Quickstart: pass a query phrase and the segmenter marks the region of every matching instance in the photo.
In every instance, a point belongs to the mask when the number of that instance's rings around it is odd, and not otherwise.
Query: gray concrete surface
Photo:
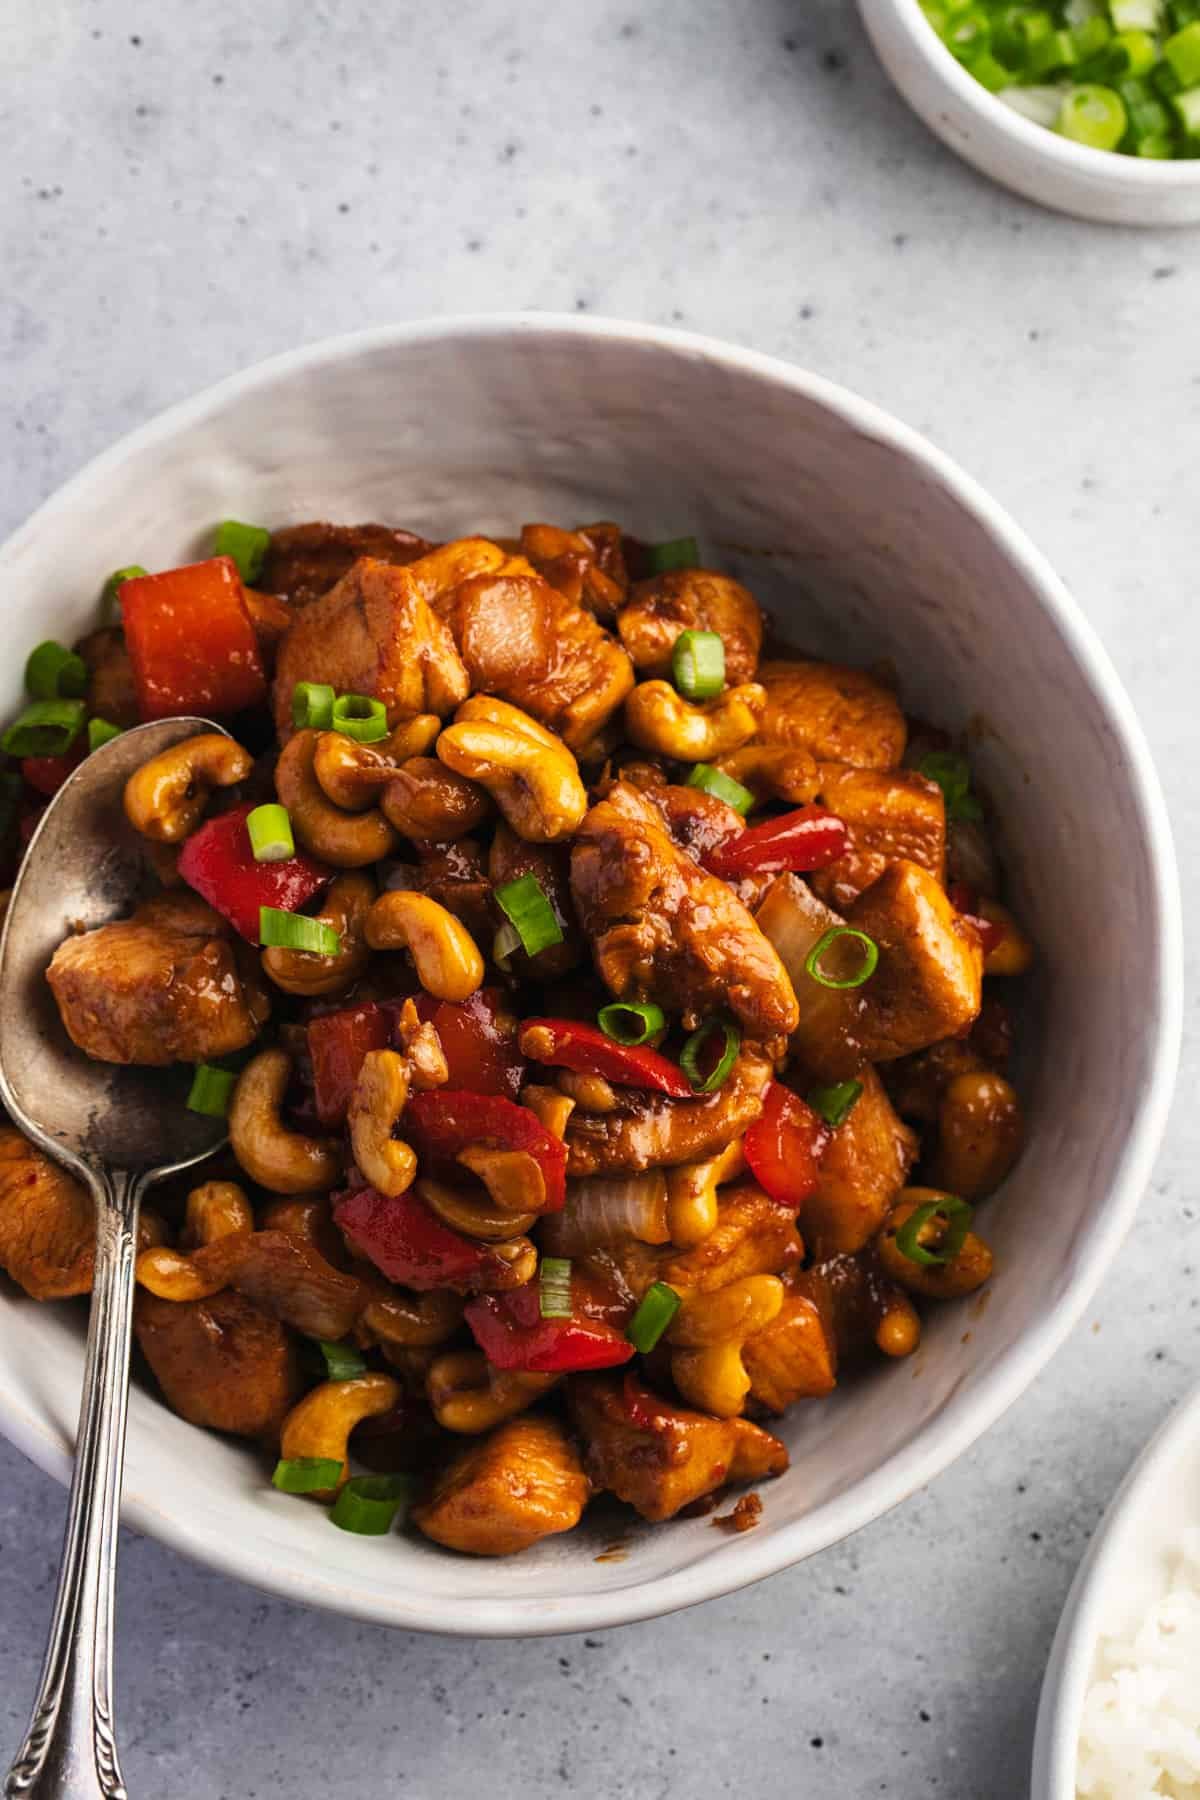
[[[1148,729],[1172,806],[1187,897],[1200,877],[1193,666],[1200,639],[1196,520],[1200,409],[1200,236],[1109,231],[1046,215],[986,185],[932,141],[885,84],[848,0],[563,0],[553,7],[216,0],[9,0],[0,13],[0,366],[5,441],[4,532],[115,435],[228,371],[302,340],[391,319],[465,309],[562,308],[681,323],[780,353],[860,389],[934,437],[1008,506],[1056,561],[1115,655]],[[130,1792],[147,1800],[397,1792],[431,1800],[474,1794],[688,1796],[1017,1800],[1023,1793],[1042,1663],[1071,1574],[1118,1476],[1193,1376],[1200,1349],[1195,1088],[1200,1051],[1193,989],[1180,1099],[1137,1229],[1083,1326],[1010,1416],[928,1492],[821,1559],[701,1611],[588,1639],[482,1645],[394,1636],[268,1601],[131,1537],[121,1572],[120,1701]],[[41,1646],[62,1517],[61,1491],[0,1445],[0,1744],[16,1743]]]

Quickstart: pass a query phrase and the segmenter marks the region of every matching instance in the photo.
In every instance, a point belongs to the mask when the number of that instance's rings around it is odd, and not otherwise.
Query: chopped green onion
[[[494,897],[499,907],[518,934],[522,946],[528,955],[534,956],[544,949],[563,942],[563,932],[549,900],[535,875],[527,873],[494,889]]]
[[[701,763],[694,766],[687,779],[688,785],[709,793],[722,800],[732,808],[744,816],[754,803],[755,795],[733,778],[711,764]]]
[[[571,1318],[573,1311],[571,1292],[571,1260],[566,1258],[542,1256],[539,1269],[539,1309],[541,1318]]]
[[[230,1100],[237,1081],[237,1074],[211,1064],[202,1063],[196,1066],[186,1103],[188,1109],[202,1115],[218,1118],[227,1116]]]
[[[1094,83],[1073,87],[1064,99],[1057,126],[1060,133],[1072,141],[1100,150],[1115,150],[1125,136],[1128,125],[1126,110],[1120,96],[1111,88]]]
[[[814,1087],[807,1096],[807,1104],[821,1116],[830,1127],[836,1129],[844,1123],[863,1093],[863,1084],[859,1080],[851,1079],[833,1085]]]
[[[400,1508],[412,1491],[412,1477],[400,1475],[355,1477],[348,1481],[339,1493],[330,1513],[331,1522],[341,1529],[359,1535],[378,1536],[388,1534]]]
[[[296,729],[309,729],[326,730],[332,726],[335,691],[331,685],[301,681],[294,686],[292,697],[292,720]]]
[[[234,561],[243,582],[252,585],[262,571],[272,536],[268,529],[228,519],[221,522],[216,529],[214,541],[214,553],[218,556],[228,556]]]
[[[878,945],[868,934],[844,925],[838,925],[828,929],[810,951],[805,960],[805,971],[813,979],[826,988],[839,990],[856,988],[864,984],[875,971],[879,958]],[[822,959],[835,943],[842,939],[859,941],[863,946],[863,958],[860,968],[847,978],[836,978],[821,969]]]
[[[644,1044],[663,1030],[666,1023],[663,1009],[653,1003],[635,1003],[613,1002],[600,1009],[597,1015],[598,1024],[605,1035],[621,1045],[632,1047]]]
[[[910,1261],[920,1266],[948,1265],[960,1253],[969,1232],[974,1209],[966,1202],[955,1195],[945,1195],[941,1199],[918,1206],[897,1230],[895,1236],[896,1248]],[[942,1236],[939,1250],[931,1251],[920,1242],[920,1234],[937,1215],[945,1220],[947,1227]]]
[[[247,815],[246,824],[254,857],[257,862],[280,862],[295,856],[295,843],[290,818],[286,808],[276,803],[268,803],[255,808]]]
[[[355,694],[342,694],[334,701],[332,711],[332,728],[362,743],[376,742],[386,737],[388,733],[386,706],[380,701],[367,696]]]
[[[141,565],[129,565],[115,571],[107,577],[102,590],[102,605],[111,614],[119,605],[120,590],[125,581],[146,577],[150,572]]]
[[[725,685],[725,654],[723,641],[718,634],[710,631],[684,630],[676,639],[672,654],[672,677],[677,690],[687,698],[694,701],[714,698],[721,693]]]
[[[511,959],[514,952],[522,947],[520,933],[510,921],[506,920],[494,935],[492,949],[492,959],[504,972],[509,972]]]
[[[1028,73],[1036,79],[1073,67],[1078,60],[1071,31],[1060,29],[1052,31],[1046,38],[1041,39],[1031,49],[1027,65]]]
[[[53,699],[34,702],[28,706],[0,738],[0,748],[7,754],[18,758],[33,757],[52,757],[64,755],[72,746],[85,726],[86,708],[84,702],[78,699]]]
[[[700,558],[697,540],[693,537],[685,537],[649,546],[647,552],[647,562],[652,574],[658,574],[680,569],[699,567]]]
[[[89,752],[94,752],[113,739],[124,734],[121,728],[102,718],[93,718],[88,721],[88,734]]]
[[[276,947],[330,957],[338,955],[342,946],[338,932],[323,920],[267,906],[261,906],[259,916],[259,942],[265,947]]]
[[[1157,31],[1162,25],[1162,0],[1110,0],[1110,13],[1114,27],[1118,32],[1133,30]]]
[[[86,690],[88,675],[86,665],[81,657],[55,641],[49,640],[37,646],[28,657],[25,670],[25,687],[31,698],[43,700],[82,697]]]
[[[982,816],[982,810],[976,798],[970,793],[970,767],[967,757],[961,753],[950,751],[935,751],[926,755],[918,765],[918,772],[927,779],[934,781],[942,789],[948,818],[959,820],[979,820]]]
[[[708,1019],[688,1037],[680,1053],[679,1064],[695,1094],[709,1094],[721,1087],[731,1072],[741,1044],[741,1032],[737,1025],[718,1014]],[[701,1059],[711,1039],[718,1031],[723,1035],[723,1044],[719,1060],[708,1075],[703,1074]]]
[[[1188,137],[1200,140],[1200,84],[1176,95],[1172,103],[1183,128]]]
[[[366,1362],[359,1350],[353,1346],[337,1342],[318,1340],[318,1346],[324,1361],[327,1379],[336,1382],[352,1379],[366,1372]]]
[[[991,39],[991,27],[987,14],[982,7],[974,6],[959,12],[950,20],[943,39],[955,56],[964,61],[989,48]]]
[[[1109,73],[1113,77],[1123,76],[1138,78],[1149,72],[1158,60],[1158,45],[1153,36],[1144,30],[1123,32],[1116,35],[1109,48],[1107,59]]]
[[[656,1281],[647,1289],[624,1334],[640,1353],[647,1354],[654,1349],[679,1309],[682,1298],[675,1289],[665,1283]]]
[[[342,1474],[343,1462],[328,1458],[304,1457],[278,1460],[272,1478],[272,1484],[283,1492],[299,1494],[326,1491],[334,1488]]]

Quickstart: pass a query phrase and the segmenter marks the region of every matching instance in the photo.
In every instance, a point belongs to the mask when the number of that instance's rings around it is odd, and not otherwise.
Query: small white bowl
[[[1047,207],[1095,221],[1136,226],[1172,226],[1200,222],[1200,160],[1166,161],[1145,160],[1079,145],[1023,117],[984,88],[954,58],[931,27],[916,0],[859,0],[861,15],[876,50],[898,90],[936,135],[968,162],[998,182]]]
[[[1183,986],[1180,905],[1167,817],[1142,734],[1115,671],[1063,584],[1003,510],[932,445],[867,402],[799,368],[701,337],[629,323],[535,315],[412,323],[309,347],[230,379],[125,439],[70,482],[0,552],[8,657],[0,687],[0,715],[18,706],[22,648],[50,636],[69,641],[92,622],[104,572],[135,560],[161,568],[205,552],[214,520],[384,519],[435,534],[512,531],[522,520],[612,518],[651,541],[694,531],[711,559],[749,582],[792,640],[843,658],[894,663],[913,712],[955,729],[977,722],[976,766],[1004,824],[1016,907],[1040,949],[1037,1014],[1026,1037],[1029,1140],[1014,1174],[985,1210],[999,1275],[974,1303],[931,1311],[919,1353],[907,1364],[878,1367],[779,1423],[794,1463],[765,1493],[759,1528],[731,1538],[700,1517],[653,1528],[596,1507],[580,1530],[498,1563],[456,1557],[412,1536],[375,1541],[332,1530],[322,1510],[273,1491],[253,1450],[188,1426],[142,1385],[132,1394],[124,1508],[128,1521],[224,1571],[293,1598],[404,1627],[502,1636],[593,1629],[647,1617],[739,1588],[846,1536],[936,1476],[1017,1398],[1076,1322],[1130,1225],[1164,1125],[1178,1050]],[[78,1403],[82,1309],[34,1304],[0,1281],[0,1429],[54,1475],[66,1475]],[[623,1553],[603,1555],[617,1529]]]
[[[1179,1550],[1184,1529],[1200,1523],[1200,1389],[1196,1389],[1180,1404],[1138,1458],[1110,1505],[1073,1582],[1054,1641],[1043,1684],[1035,1738],[1031,1800],[1075,1800],[1077,1755],[1082,1711],[1100,1635],[1134,1629],[1166,1589],[1171,1555]]]

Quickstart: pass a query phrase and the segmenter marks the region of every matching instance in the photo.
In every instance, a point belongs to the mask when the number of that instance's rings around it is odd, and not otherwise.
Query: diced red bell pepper
[[[442,1002],[423,992],[415,997],[420,1020],[434,1024],[449,1068],[449,1087],[487,1094],[499,1094],[515,1101],[521,1087],[525,1066],[517,1044],[517,1026],[504,990],[494,986],[481,987],[463,1003]]]
[[[370,1260],[389,1281],[420,1291],[447,1287],[461,1291],[511,1286],[511,1265],[498,1255],[495,1245],[471,1239],[443,1224],[416,1195],[410,1192],[390,1198],[369,1187],[348,1192],[334,1202],[334,1220],[352,1247]]]
[[[703,865],[711,873],[729,881],[751,874],[812,871],[830,864],[847,851],[848,833],[842,820],[819,806],[805,806],[752,827],[708,852]]]
[[[483,1295],[468,1303],[464,1316],[478,1346],[491,1364],[500,1369],[549,1373],[572,1372],[613,1367],[630,1360],[635,1353],[633,1345],[609,1324],[583,1317],[545,1319],[541,1317],[539,1285],[535,1282],[503,1295]]]
[[[371,1001],[325,1014],[311,1020],[307,1028],[307,1041],[312,1064],[315,1105],[320,1125],[326,1129],[336,1129],[345,1124],[350,1101],[365,1057],[371,1051],[386,1048],[391,1044],[394,1019],[393,1012]]]
[[[984,917],[978,910],[979,898],[974,889],[965,883],[954,883],[947,890],[947,896],[955,910],[971,924],[979,936],[985,958],[1002,943],[1005,936],[1003,926]]]
[[[121,587],[122,620],[142,719],[149,720],[190,713],[226,717],[266,701],[267,684],[260,651],[236,565],[229,556],[127,580]]]
[[[259,915],[261,906],[295,912],[326,887],[334,875],[330,868],[302,852],[279,862],[256,862],[245,822],[253,806],[249,802],[207,821],[185,841],[177,863],[180,876],[227,920],[248,942],[259,943]]]
[[[775,1081],[768,1088],[761,1117],[750,1126],[743,1140],[744,1158],[761,1187],[773,1200],[795,1213],[817,1187],[820,1161],[832,1134],[818,1114],[790,1089]]]
[[[442,1177],[463,1173],[456,1160],[459,1152],[472,1145],[527,1152],[539,1165],[545,1187],[544,1212],[559,1212],[565,1204],[566,1145],[545,1128],[532,1111],[503,1097],[442,1088],[413,1095],[404,1111],[403,1134],[421,1160],[424,1172]]]
[[[624,1046],[607,1037],[598,1027],[565,1018],[534,1018],[524,1021],[519,1035],[522,1052],[537,1061],[581,1073],[600,1076],[617,1085],[651,1089],[675,1099],[694,1098],[693,1090],[682,1070],[659,1052],[643,1046]]]
[[[27,784],[39,794],[48,798],[53,797],[68,777],[85,759],[88,753],[86,738],[62,755],[24,758],[21,762],[21,773]]]

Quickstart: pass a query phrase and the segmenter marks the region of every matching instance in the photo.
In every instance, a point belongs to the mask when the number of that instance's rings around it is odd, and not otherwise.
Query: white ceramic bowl
[[[68,640],[91,620],[103,573],[133,561],[163,567],[203,551],[212,522],[227,515],[272,522],[382,518],[436,534],[612,516],[650,540],[696,532],[712,560],[744,576],[798,640],[835,654],[894,661],[912,710],[953,727],[983,715],[977,763],[1006,823],[1017,906],[1042,950],[1042,1022],[1028,1075],[1030,1141],[1015,1175],[986,1211],[1001,1270],[984,1304],[935,1310],[915,1361],[886,1367],[787,1417],[792,1472],[764,1490],[765,1519],[755,1532],[730,1538],[702,1519],[624,1529],[624,1558],[595,1560],[614,1530],[612,1514],[511,1561],[477,1563],[401,1537],[384,1545],[333,1531],[321,1511],[272,1491],[251,1451],[188,1427],[144,1390],[133,1394],[124,1503],[130,1522],[213,1565],[277,1592],[373,1620],[461,1633],[524,1634],[595,1628],[646,1617],[735,1589],[813,1553],[876,1517],[943,1469],[1018,1396],[1074,1323],[1128,1227],[1161,1133],[1178,1047],[1181,977],[1179,904],[1167,820],[1142,735],[1112,667],[1061,583],[1005,513],[931,445],[863,400],[791,366],[698,337],[633,325],[535,315],[414,324],[320,344],[234,377],[124,440],[67,485],[0,552],[10,654],[2,706],[16,707],[22,646],[52,635]],[[48,1471],[64,1476],[80,1378],[80,1319],[71,1309],[29,1303],[6,1286],[0,1301],[0,1428]]]
[[[1174,226],[1200,221],[1200,160],[1148,161],[1079,145],[1021,116],[970,76],[941,42],[915,0],[858,0],[862,17],[879,57],[902,95],[936,135],[969,163],[998,182],[1043,205],[1090,220],[1136,226]]]
[[[1083,1704],[1101,1634],[1124,1634],[1137,1626],[1166,1590],[1172,1556],[1178,1553],[1184,1529],[1200,1522],[1200,1392],[1199,1388],[1177,1407],[1132,1467],[1106,1513],[1073,1582],[1055,1638],[1043,1684],[1034,1749],[1031,1800],[1075,1800],[1078,1741]]]

